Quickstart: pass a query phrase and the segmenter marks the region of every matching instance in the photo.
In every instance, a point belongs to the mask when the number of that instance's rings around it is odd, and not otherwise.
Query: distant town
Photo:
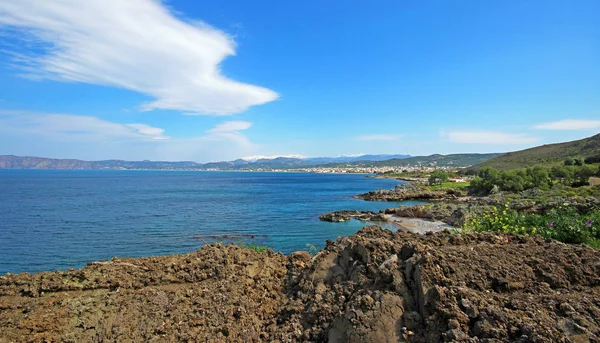
[[[384,167],[364,166],[327,167],[315,167],[293,168],[244,168],[236,169],[236,171],[259,172],[297,172],[341,174],[345,173],[366,174],[404,173],[422,172],[425,173],[438,169],[447,170],[456,170],[458,167],[453,167],[443,166],[439,167],[434,165],[432,166],[423,166],[418,165],[414,166],[403,166],[399,167],[389,166]],[[223,171],[223,169],[217,168],[211,168],[207,169],[201,169],[207,171]]]

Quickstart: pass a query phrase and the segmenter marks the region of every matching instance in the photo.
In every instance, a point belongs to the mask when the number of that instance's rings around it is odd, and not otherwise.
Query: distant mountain
[[[365,155],[351,156],[329,157],[325,157],[305,158],[304,160],[311,163],[315,164],[338,163],[350,162],[365,161],[382,161],[392,159],[403,159],[411,157],[410,155],[393,154],[393,155],[384,154],[376,155],[367,154]]]
[[[202,164],[190,161],[178,162],[154,161],[127,161],[119,160],[87,161],[72,159],[56,159],[36,157],[26,157],[6,155],[0,157],[0,169],[51,169],[96,170],[106,169],[113,170],[150,169],[161,170],[187,170],[212,169],[227,170],[250,169],[290,169],[315,166],[335,162],[353,162],[369,160],[378,161],[393,158],[399,159],[409,157],[409,155],[372,155],[329,157],[305,158],[278,157],[274,158],[262,158],[252,161],[241,159],[231,161],[213,162]]]
[[[418,156],[399,159],[397,158],[380,161],[361,161],[346,163],[329,164],[325,166],[353,166],[392,167],[415,166],[432,167],[436,166],[441,167],[468,167],[483,162],[500,155],[499,153],[488,153],[486,154],[452,154],[446,155],[436,154],[428,156]]]
[[[115,160],[93,161],[86,161],[74,159],[58,159],[35,157],[25,157],[9,155],[0,156],[0,169],[44,169],[67,170],[99,170],[103,169],[116,170],[139,169],[199,169],[202,165],[197,163],[188,161],[178,162],[150,161],[131,161]]]
[[[260,158],[254,161],[240,159],[232,161],[212,162],[203,164],[189,161],[177,162],[155,161],[129,161],[117,160],[87,161],[72,159],[56,159],[35,157],[5,156],[0,156],[0,169],[39,169],[108,170],[135,170],[139,169],[160,170],[234,170],[287,169],[317,167],[344,167],[361,166],[366,167],[401,166],[438,166],[465,167],[486,161],[500,154],[463,154],[437,155],[412,157],[408,155],[372,155],[329,157],[305,158],[284,157],[268,158]]]
[[[544,145],[528,149],[507,153],[474,166],[470,169],[478,170],[484,167],[492,167],[501,170],[506,170],[523,168],[538,165],[550,165],[562,163],[565,159],[579,158],[583,159],[594,156],[600,156],[600,133],[594,136],[579,140],[561,143]]]

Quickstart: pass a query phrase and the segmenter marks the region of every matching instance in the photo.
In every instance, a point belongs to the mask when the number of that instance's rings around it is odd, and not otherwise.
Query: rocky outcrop
[[[5,275],[0,278],[0,342],[113,342],[216,341],[258,342],[275,335],[278,328],[274,320],[278,314],[283,296],[288,257],[280,254],[260,253],[233,245],[225,246],[213,244],[191,254],[134,259],[114,259],[110,261],[93,262],[83,269],[63,272],[49,272],[34,274]]]
[[[583,213],[596,210],[600,207],[600,198],[594,197],[576,197],[566,198],[560,196],[536,199],[537,198],[528,198],[508,197],[504,194],[500,194],[495,196],[461,198],[454,201],[435,201],[425,205],[405,206],[401,206],[394,208],[386,209],[384,213],[392,213],[400,217],[429,219],[431,220],[442,221],[454,227],[462,227],[469,219],[483,214],[490,211],[495,207],[508,205],[509,207],[522,213],[533,213],[542,214],[559,207],[564,206],[572,207]]]
[[[463,226],[467,220],[475,216],[481,215],[492,208],[490,205],[486,205],[475,202],[436,202],[426,205],[404,206],[397,207],[394,214],[400,217],[426,219],[444,222],[454,227],[463,227]]]
[[[369,227],[352,236],[328,243],[325,249],[315,256],[307,268],[296,273],[289,279],[284,327],[298,327],[296,333],[284,332],[278,338],[284,341],[375,342],[405,342],[493,341],[542,342],[583,341],[598,339],[600,332],[600,320],[594,313],[600,312],[600,280],[597,274],[600,270],[600,252],[588,248],[570,246],[541,239],[488,234],[470,235],[454,235],[448,232],[424,235],[385,231],[375,227]],[[564,272],[573,268],[573,274]]]
[[[211,244],[192,254],[135,259],[118,259],[90,264],[85,269],[50,273],[7,275],[0,278],[0,341],[137,341],[324,342],[582,342],[597,342],[600,338],[600,252],[587,247],[566,245],[555,241],[511,235],[479,234],[459,235],[448,232],[421,235],[385,230],[378,227],[367,227],[354,235],[327,242],[326,247],[314,256],[302,251],[286,256],[273,253],[259,253],[232,245]]]
[[[467,195],[459,190],[450,189],[434,190],[428,190],[413,183],[409,183],[407,184],[397,185],[395,189],[391,190],[384,189],[382,190],[377,190],[354,196],[356,198],[371,201],[392,201],[415,200],[443,200],[441,199],[453,200]]]
[[[334,222],[343,222],[352,219],[356,219],[361,221],[382,222],[386,222],[387,220],[382,214],[384,213],[382,212],[377,213],[370,211],[343,210],[341,211],[330,212],[323,214],[318,218],[323,221]]]

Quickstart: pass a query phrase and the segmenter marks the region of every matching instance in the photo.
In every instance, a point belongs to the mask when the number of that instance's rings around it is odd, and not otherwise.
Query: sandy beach
[[[438,232],[442,231],[446,229],[456,229],[450,225],[440,221],[433,221],[424,219],[416,218],[412,218],[400,217],[396,215],[387,214],[383,216],[387,219],[387,221],[402,231],[415,233],[424,234],[428,232]]]

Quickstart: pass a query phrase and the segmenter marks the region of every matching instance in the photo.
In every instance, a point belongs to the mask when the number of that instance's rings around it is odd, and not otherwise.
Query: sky
[[[586,138],[600,131],[600,1],[510,0],[393,1],[317,0],[295,1],[91,0],[0,0],[0,154],[95,160],[99,159],[221,161],[253,156],[331,156],[369,154],[410,154],[507,152],[544,144]]]

